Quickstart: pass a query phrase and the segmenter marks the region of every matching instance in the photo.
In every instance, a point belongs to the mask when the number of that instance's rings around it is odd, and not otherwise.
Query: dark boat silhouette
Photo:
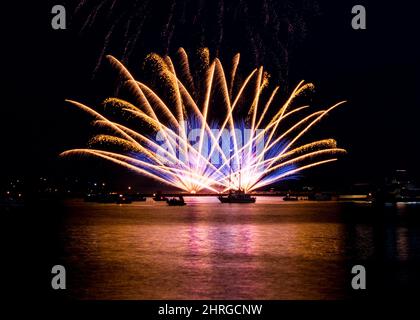
[[[182,206],[186,205],[185,200],[184,202],[183,196],[179,196],[178,198],[173,197],[175,198],[168,199],[166,200],[168,205],[171,206]]]
[[[256,201],[256,197],[253,197],[245,192],[242,188],[241,185],[241,171],[242,165],[243,164],[239,163],[239,187],[236,191],[229,190],[229,194],[225,196],[221,194],[218,198],[221,203],[255,203]],[[230,163],[230,167],[229,184],[231,184],[232,178],[232,163]]]
[[[221,195],[218,198],[221,203],[255,203],[256,201],[256,197],[252,197],[251,195],[247,194],[241,189],[232,192],[232,191],[226,196]]]
[[[284,198],[283,196],[283,201],[298,201],[298,197],[296,196],[292,196],[289,194],[287,194]]]

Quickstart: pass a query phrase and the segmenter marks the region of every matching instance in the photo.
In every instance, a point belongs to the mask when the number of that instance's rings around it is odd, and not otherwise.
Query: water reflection
[[[70,279],[69,293],[72,297],[86,299],[336,299],[349,297],[349,266],[361,261],[367,264],[390,260],[402,263],[415,260],[419,257],[419,242],[418,223],[412,220],[411,208],[393,208],[390,212],[376,211],[371,208],[328,202],[323,203],[311,202],[287,203],[261,198],[256,204],[246,205],[237,204],[223,205],[212,199],[187,198],[188,206],[180,208],[169,207],[149,201],[145,203],[121,206],[89,204],[75,201],[68,203],[69,213],[62,233],[64,237],[63,257],[69,267]]]

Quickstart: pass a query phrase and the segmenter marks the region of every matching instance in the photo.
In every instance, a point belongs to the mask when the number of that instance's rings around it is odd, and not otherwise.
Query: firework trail
[[[103,39],[102,47],[97,48],[98,52],[95,71],[103,61],[104,52],[108,51],[120,56],[125,64],[134,66],[138,57],[152,51],[168,54],[182,45],[191,48],[207,46],[218,58],[221,52],[232,55],[230,48],[248,53],[244,60],[256,65],[264,65],[279,74],[278,79],[283,82],[288,81],[287,77],[291,54],[296,47],[305,39],[311,19],[319,14],[319,9],[316,1],[293,0],[271,0],[257,1],[251,0],[229,1],[220,0],[214,1],[200,0],[196,1],[184,0],[159,1],[139,0],[128,1],[118,0],[81,0],[79,1],[67,1],[66,5],[74,12],[70,17],[71,30],[75,30],[87,37]]]
[[[140,174],[189,192],[204,190],[215,192],[223,192],[240,189],[247,192],[262,188],[310,168],[337,160],[337,155],[345,153],[344,149],[338,148],[335,139],[326,139],[300,144],[303,136],[329,113],[344,102],[340,102],[325,109],[306,114],[309,106],[293,105],[305,92],[313,90],[313,84],[300,81],[286,101],[279,105],[277,97],[279,86],[264,94],[268,89],[268,77],[262,67],[252,70],[243,82],[234,80],[239,67],[239,54],[234,56],[230,77],[226,77],[222,64],[218,58],[210,60],[209,49],[201,49],[201,79],[194,79],[187,54],[182,47],[178,51],[180,66],[176,65],[169,56],[150,54],[145,61],[154,71],[159,83],[153,87],[137,80],[120,61],[112,56],[106,57],[123,79],[123,84],[132,94],[133,102],[117,98],[108,98],[103,103],[103,113],[78,102],[67,100],[73,105],[88,113],[95,119],[94,124],[107,131],[92,138],[88,148],[64,151],[61,156],[78,154],[95,156],[115,163]],[[199,94],[191,91],[198,82],[202,89]],[[239,88],[236,93],[231,89],[235,85]]]

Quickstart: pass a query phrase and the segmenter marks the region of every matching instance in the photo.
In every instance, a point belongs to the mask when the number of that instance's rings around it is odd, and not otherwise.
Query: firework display
[[[169,56],[148,55],[146,61],[151,67],[164,94],[160,96],[152,87],[136,80],[120,61],[112,56],[106,56],[123,78],[123,85],[131,92],[132,102],[117,98],[107,98],[102,105],[119,117],[117,121],[81,103],[71,100],[67,101],[92,115],[95,119],[94,123],[106,129],[108,133],[96,135],[91,141],[89,148],[75,149],[62,152],[63,157],[75,154],[92,155],[111,161],[143,175],[188,192],[196,192],[203,190],[214,192],[226,192],[230,190],[253,191],[277,182],[309,168],[337,160],[337,155],[347,152],[332,139],[323,139],[301,144],[301,138],[326,115],[345,101],[337,103],[325,109],[302,115],[310,106],[294,106],[298,97],[313,89],[313,84],[301,81],[282,105],[274,104],[279,86],[264,96],[263,92],[268,91],[268,75],[262,67],[256,68],[242,81],[236,78],[241,55],[235,55],[228,76],[219,59],[210,60],[208,49],[201,49],[201,78],[197,78],[190,65],[188,55],[181,47],[177,54],[178,68]],[[145,130],[136,130],[131,124],[134,119]],[[216,104],[218,117],[211,117],[212,112]],[[130,124],[125,124],[124,120],[130,119]]]

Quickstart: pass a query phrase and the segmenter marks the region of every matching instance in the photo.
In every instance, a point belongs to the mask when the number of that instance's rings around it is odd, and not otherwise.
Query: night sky
[[[250,70],[262,63],[272,75],[272,85],[278,83],[282,86],[284,96],[302,79],[313,82],[317,88],[313,98],[314,106],[326,106],[341,100],[349,100],[346,105],[330,114],[313,132],[316,137],[334,137],[349,153],[334,164],[305,172],[305,178],[314,181],[340,184],[362,181],[373,181],[401,168],[407,169],[420,181],[419,127],[420,105],[419,49],[418,42],[420,27],[419,11],[413,1],[289,1],[245,1],[227,2],[187,0],[161,3],[154,1],[148,4],[133,1],[129,7],[116,6],[110,11],[110,4],[104,6],[90,25],[82,26],[100,1],[92,1],[76,10],[78,1],[67,2],[68,30],[54,30],[50,27],[52,6],[61,2],[2,4],[2,64],[1,81],[2,95],[0,113],[3,147],[1,176],[86,175],[112,176],[116,167],[97,160],[65,160],[57,158],[60,152],[76,147],[84,147],[92,134],[89,117],[64,103],[64,99],[68,98],[95,105],[105,98],[114,95],[117,80],[110,66],[100,58],[105,54],[112,54],[125,61],[136,76],[140,76],[142,60],[147,53],[153,52],[174,54],[180,45],[191,52],[202,46],[209,47],[213,57],[217,55],[224,62],[229,63],[234,53],[241,52],[241,66]],[[367,12],[367,30],[352,30],[351,25],[351,7],[357,4],[365,5]],[[143,181],[137,176],[131,177],[118,168],[121,177]],[[127,26],[128,19],[133,19],[131,26]],[[107,40],[111,27],[113,32]]]

